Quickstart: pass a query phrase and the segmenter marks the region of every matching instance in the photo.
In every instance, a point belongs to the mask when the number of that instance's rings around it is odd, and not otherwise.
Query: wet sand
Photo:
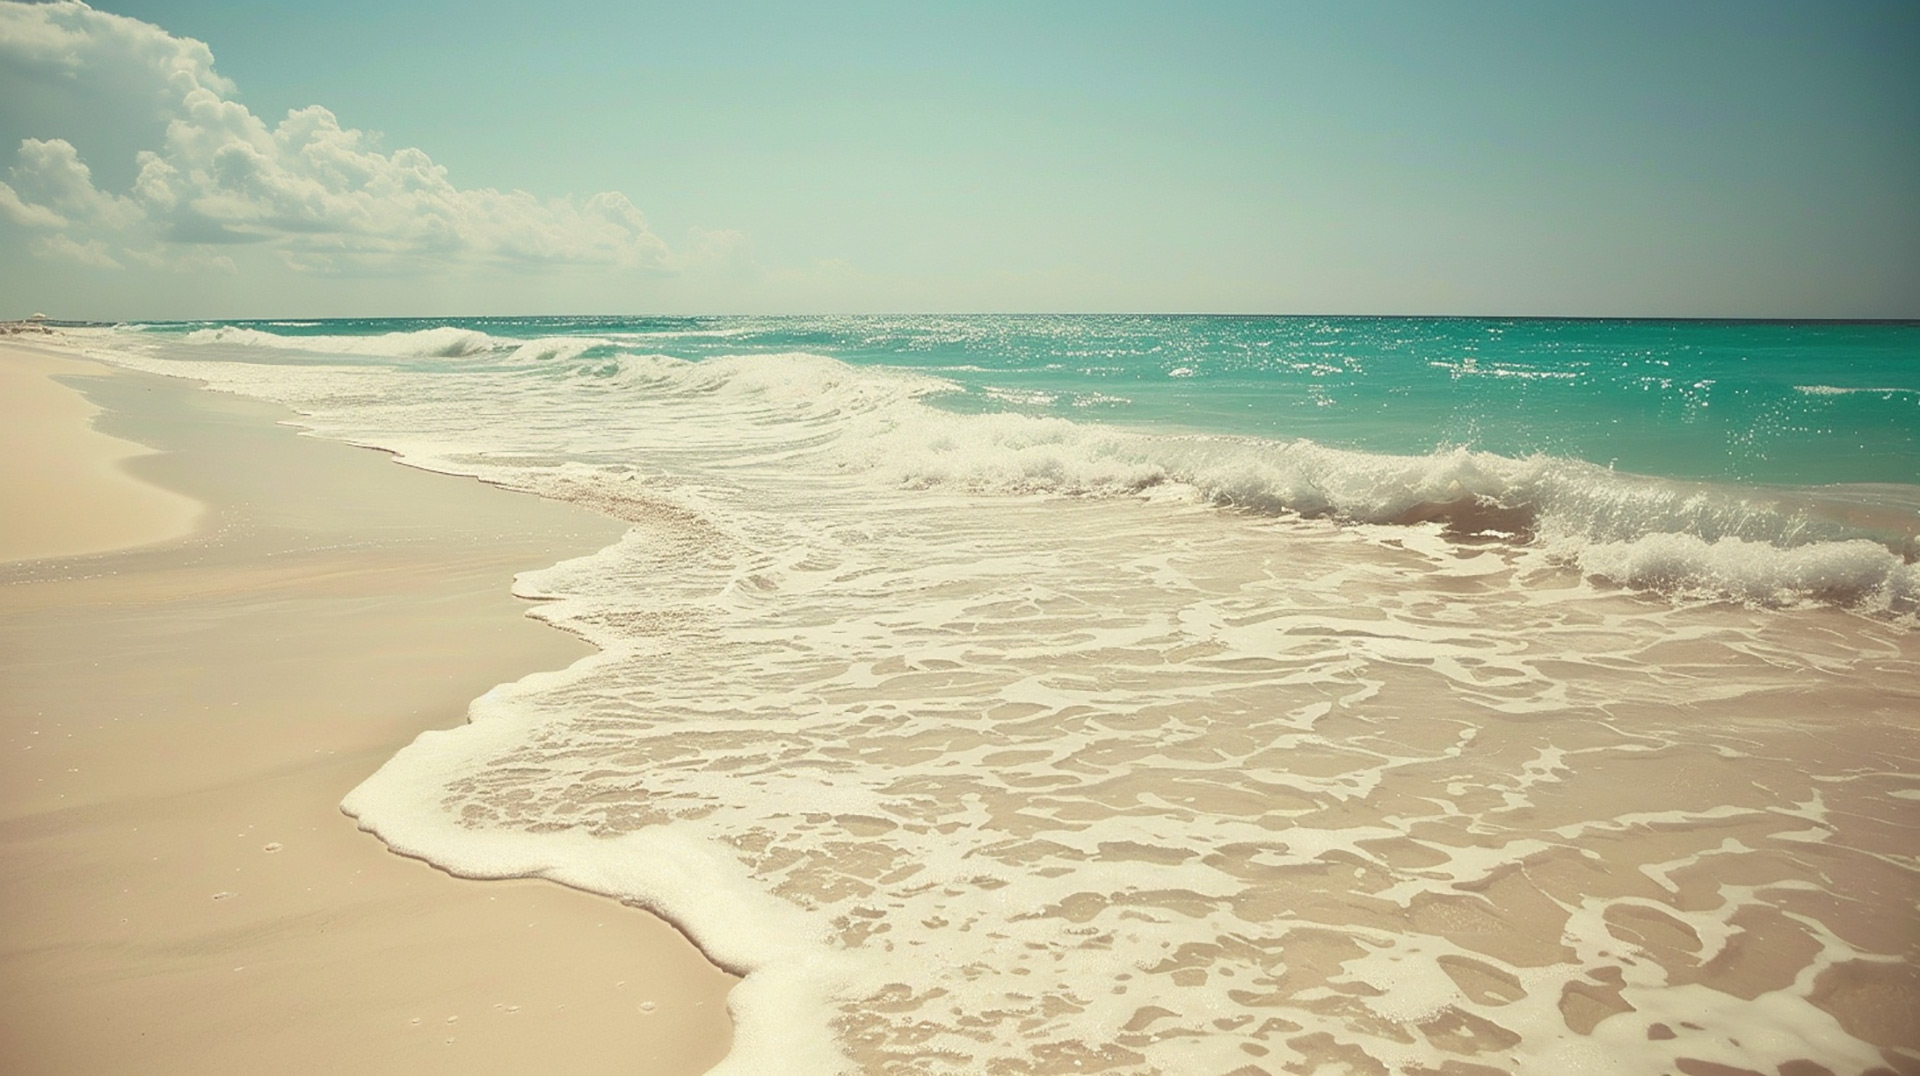
[[[422,730],[460,724],[468,702],[494,684],[584,656],[585,643],[529,619],[507,587],[512,574],[596,549],[618,535],[620,525],[589,512],[398,466],[378,453],[296,436],[279,408],[59,358],[0,343],[0,422],[11,458],[48,461],[0,472],[5,522],[0,565],[0,981],[0,1069],[9,1072],[702,1072],[724,1057],[732,1034],[724,999],[734,979],[713,967],[672,927],[647,913],[542,881],[470,882],[393,854],[338,811],[339,798]]]

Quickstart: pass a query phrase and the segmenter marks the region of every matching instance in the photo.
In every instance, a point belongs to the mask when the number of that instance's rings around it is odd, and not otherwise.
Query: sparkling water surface
[[[1920,479],[1920,323],[1217,316],[1028,316],[360,319],[224,323],[289,338],[372,337],[454,327],[514,342],[563,336],[597,341],[577,362],[651,351],[694,360],[720,356],[805,352],[864,366],[900,367],[936,375],[954,387],[933,405],[961,412],[1007,411],[1157,427],[1313,441],[1374,452],[1412,455],[1463,446],[1510,456],[1560,455],[1646,475],[1778,484],[1913,483]],[[190,334],[214,323],[152,326],[154,332]],[[410,356],[428,364],[447,356]]]

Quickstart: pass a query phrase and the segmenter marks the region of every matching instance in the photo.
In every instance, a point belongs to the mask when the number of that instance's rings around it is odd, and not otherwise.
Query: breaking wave
[[[1538,546],[1593,576],[1630,587],[1775,604],[1809,600],[1899,610],[1911,609],[1920,586],[1914,563],[1917,514],[1904,505],[1869,507],[1813,489],[1776,491],[1624,474],[1584,461],[1548,456],[1515,458],[1458,447],[1417,456],[1372,453],[1299,440],[1172,434],[1018,413],[960,414],[938,408],[938,398],[960,387],[924,374],[853,366],[822,355],[739,355],[693,363],[664,356],[622,356],[617,380],[660,401],[704,399],[718,439],[750,427],[793,434],[796,451],[832,469],[890,486],[991,495],[1184,496],[1226,508],[1379,525],[1438,524],[1455,537],[1499,538]]]
[[[239,326],[223,326],[190,331],[184,338],[191,345],[220,345],[311,352],[319,354],[405,358],[414,357],[461,357],[483,353],[497,346],[497,341],[486,333],[453,327],[441,327],[408,332],[395,332],[366,336],[320,335],[285,335]]]
[[[878,486],[980,495],[1183,498],[1227,509],[1380,526],[1437,525],[1454,538],[1504,541],[1533,548],[1598,580],[1638,589],[1774,605],[1808,601],[1898,612],[1913,610],[1920,584],[1915,565],[1920,498],[1885,495],[1864,503],[1843,489],[1739,486],[1634,475],[1582,460],[1546,455],[1510,457],[1457,445],[1418,456],[1377,453],[1297,439],[1182,433],[1007,411],[964,413],[941,406],[967,389],[935,373],[847,362],[806,351],[717,355],[697,361],[632,349],[649,343],[630,334],[513,339],[451,326],[364,336],[287,336],[244,327],[207,328],[186,333],[187,356],[207,345],[402,359],[462,359],[457,376],[491,379],[485,391],[501,400],[537,400],[543,414],[565,418],[573,447],[597,438],[595,457],[637,463],[670,455],[679,466],[737,471],[744,464],[835,475]],[[358,439],[399,449],[437,424],[472,422],[459,410]],[[978,398],[1017,406],[1034,398],[988,389]],[[325,398],[299,400],[252,383],[244,391],[273,393],[304,409]],[[1801,392],[1882,392],[1810,386]]]

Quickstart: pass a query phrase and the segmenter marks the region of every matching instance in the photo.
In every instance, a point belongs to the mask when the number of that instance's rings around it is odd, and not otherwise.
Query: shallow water
[[[348,798],[348,808],[395,846],[469,875],[541,874],[660,909],[747,980],[735,993],[735,1072],[1479,1072],[1818,1071],[1920,1066],[1915,908],[1920,899],[1920,637],[1913,631],[1912,485],[1829,460],[1846,486],[1756,485],[1727,472],[1627,475],[1577,453],[1520,458],[1470,446],[1399,455],[1358,423],[1328,441],[1279,440],[1195,416],[1206,349],[1168,358],[1095,320],[1056,319],[1051,339],[1104,344],[1157,407],[1096,424],[1029,397],[998,407],[976,381],[932,377],[899,343],[848,345],[835,327],[780,326],[835,354],[751,351],[761,320],[656,327],[640,351],[602,322],[527,342],[464,326],[306,325],[305,350],[267,326],[112,331],[84,341],[105,357],[291,403],[323,434],[399,450],[408,461],[596,507],[632,524],[616,546],[517,580],[541,617],[598,643],[601,655],[483,696],[467,728],[424,737]],[[983,351],[1003,322],[930,319],[919,334]],[[1895,368],[1834,368],[1821,385],[1866,375],[1896,401]],[[1910,438],[1915,420],[1888,410],[1874,443]],[[1371,327],[1376,338],[1428,339],[1424,324]],[[1417,378],[1381,395],[1420,397]]]

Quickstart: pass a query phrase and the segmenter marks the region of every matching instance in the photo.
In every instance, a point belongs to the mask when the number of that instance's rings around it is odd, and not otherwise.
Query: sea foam
[[[505,339],[451,327],[359,337],[289,336],[229,327],[189,332],[185,342],[397,358],[486,358],[502,372],[491,383],[543,403],[579,437],[583,423],[596,424],[606,453],[702,450],[705,465],[730,470],[748,459],[854,477],[877,486],[1004,496],[1186,497],[1221,508],[1379,525],[1438,525],[1457,537],[1499,537],[1538,548],[1598,579],[1639,589],[1774,604],[1811,600],[1905,613],[1915,608],[1918,514],[1906,507],[1872,510],[1817,489],[1775,490],[1638,476],[1578,460],[1543,455],[1515,458],[1457,446],[1418,456],[1374,453],[1297,440],[1172,433],[1023,413],[954,413],[940,404],[962,388],[936,373],[863,366],[805,352],[718,355],[698,361],[620,350],[605,336]],[[427,415],[414,406],[420,435],[461,416]],[[408,434],[385,434],[383,444],[409,455]],[[419,440],[421,463],[448,447]],[[327,393],[324,369],[311,382],[318,398]],[[640,415],[657,419],[651,430],[631,428]],[[515,381],[515,369],[539,375],[538,381]],[[309,407],[316,394],[286,400]]]
[[[394,332],[368,336],[317,335],[291,336],[237,325],[193,330],[184,337],[189,344],[204,345],[210,344],[309,352],[320,354],[393,357],[459,357],[482,353],[496,346],[494,339],[483,332],[452,327],[444,327],[406,332]]]
[[[957,387],[929,375],[864,369],[814,354],[732,356],[691,363],[660,356],[622,358],[622,375],[660,393],[739,401],[754,408],[733,413],[742,426],[790,423],[822,441],[807,449],[829,466],[891,486],[1004,495],[1134,496],[1163,487],[1181,487],[1196,499],[1222,507],[1378,524],[1440,523],[1453,533],[1540,541],[1593,575],[1629,586],[1773,602],[1811,599],[1911,610],[1915,593],[1914,537],[1920,517],[1890,511],[1866,522],[1823,502],[1818,492],[1763,491],[1629,475],[1581,461],[1542,456],[1517,459],[1458,447],[1422,456],[1398,456],[1334,448],[1309,441],[1166,434],[1025,414],[953,414],[931,405]]]

